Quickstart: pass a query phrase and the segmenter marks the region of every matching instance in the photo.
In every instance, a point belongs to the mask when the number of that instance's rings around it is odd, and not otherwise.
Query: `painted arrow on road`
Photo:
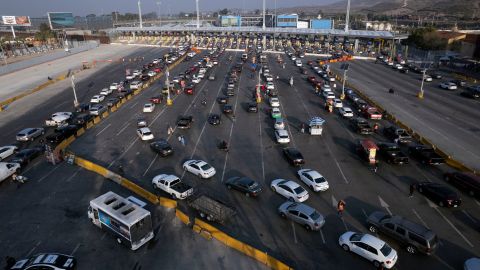
[[[389,208],[389,206],[379,195],[378,198],[380,202],[381,207],[385,208],[388,213],[390,214],[388,215],[392,215],[392,213]]]

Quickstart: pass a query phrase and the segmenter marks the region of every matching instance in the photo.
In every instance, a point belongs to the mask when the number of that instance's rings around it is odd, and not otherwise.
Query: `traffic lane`
[[[364,213],[365,217],[361,216],[360,217],[359,221],[363,223],[366,218],[366,214],[369,209],[368,208],[364,207],[360,208],[362,209],[357,209],[360,211],[356,211],[358,215],[358,213]],[[358,172],[359,172],[358,170],[356,171],[358,179],[359,178],[366,179],[368,179],[368,174],[365,178],[365,176],[362,176],[358,177]],[[391,198],[396,194],[388,194],[387,193],[386,198]],[[375,207],[372,209],[371,207],[370,209],[374,210],[379,210],[378,207],[375,209]],[[374,205],[379,204],[377,203],[373,202],[370,204]],[[403,213],[399,213],[408,218],[409,216],[407,216]],[[360,204],[356,203],[352,205],[358,206]],[[369,194],[370,195],[367,197],[371,197],[375,198],[375,196],[369,196],[373,194]],[[292,98],[287,98],[287,100],[292,100]],[[332,123],[332,121],[328,121],[327,119],[328,123]],[[379,174],[383,171],[379,171],[378,175],[381,175]],[[410,216],[412,216],[414,214],[410,213]],[[347,204],[350,205],[350,202],[349,204],[347,199]],[[281,91],[280,93],[286,93]],[[325,136],[325,138],[328,138],[328,136]],[[331,145],[335,145],[333,142]],[[358,188],[354,188],[355,191]],[[379,201],[381,197],[378,196],[379,199]],[[350,214],[350,210],[349,208],[349,212]],[[388,182],[388,179],[384,179],[387,180]],[[381,195],[384,196],[385,198],[385,195]],[[365,184],[361,185],[364,186],[364,185]],[[384,192],[383,192],[381,193],[386,193]],[[360,194],[359,194],[360,196],[362,195]],[[366,198],[367,200],[369,199],[367,198]],[[367,211],[365,210],[366,208],[367,210]],[[362,191],[364,192],[363,189]],[[297,107],[299,107],[298,105]],[[309,149],[311,149],[310,147]],[[388,190],[387,188],[386,190]],[[383,198],[382,200],[384,200]],[[352,212],[354,212],[353,210]],[[413,217],[409,217],[411,218]],[[307,159],[308,161],[308,158]],[[358,220],[358,217],[357,218]],[[437,221],[438,223],[438,220]],[[458,239],[457,240],[458,242]]]
[[[397,96],[397,98],[392,100],[392,95],[382,91],[378,91],[378,87],[382,88],[385,86],[375,86],[373,79],[368,81],[370,85],[365,85],[366,79],[360,80],[350,74],[349,79],[363,89],[361,90],[373,96],[372,85],[377,87],[374,95],[377,102],[387,105],[388,110],[399,118],[404,120],[403,122],[409,123],[409,126],[421,133],[435,144],[440,145],[442,149],[466,164],[469,164],[472,168],[477,165],[472,160],[476,160],[480,157],[479,152],[469,146],[475,145],[475,135],[460,127],[456,124],[448,121],[444,121],[444,117],[440,117],[439,113],[435,113],[423,106],[419,106],[415,103],[402,97]],[[396,103],[409,104],[407,112],[405,106],[400,106]],[[368,78],[369,73],[365,73],[362,78]],[[461,138],[461,140],[450,140],[453,138]],[[395,103],[391,102],[394,100],[398,102]]]
[[[123,196],[130,196],[131,194],[116,184],[93,173],[74,166],[63,163],[54,168],[58,168],[41,182],[37,181],[44,177],[44,172],[29,176],[32,180],[18,187],[13,183],[6,183],[0,192],[1,208],[4,212],[4,221],[0,226],[0,232],[2,232],[1,250],[8,250],[8,255],[21,258],[46,250],[74,255],[82,266],[91,269],[124,268],[126,264],[131,267],[144,267],[149,269],[160,263],[167,269],[192,269],[191,263],[181,259],[187,251],[195,256],[197,266],[193,269],[203,269],[204,265],[221,264],[224,257],[228,256],[236,262],[236,269],[265,269],[265,267],[233,250],[227,249],[219,242],[206,240],[192,232],[189,228],[182,225],[172,212],[159,207],[146,206],[151,211],[156,238],[137,251],[134,259],[131,255],[133,251],[118,245],[112,237],[92,224],[86,214],[90,200],[108,191],[112,191]],[[104,250],[102,260],[98,260],[98,250]],[[43,164],[44,169],[51,169],[51,165]],[[31,200],[25,200],[26,197],[34,200],[33,205]],[[171,243],[166,245],[158,243]]]
[[[136,171],[128,168],[125,164],[132,164],[133,161],[143,157],[137,149],[133,157],[125,156],[126,152],[131,149],[135,150],[137,145],[141,147],[150,153],[152,152],[144,148],[148,148],[148,143],[140,141],[136,133],[137,125],[136,120],[141,116],[145,116],[156,138],[166,137],[166,133],[168,125],[161,121],[166,118],[170,121],[173,127],[177,117],[180,113],[181,108],[187,105],[188,99],[175,99],[183,95],[173,97],[176,103],[173,107],[166,107],[165,102],[157,108],[153,114],[142,114],[141,107],[135,105],[142,104],[142,100],[146,102],[151,96],[159,94],[161,87],[152,86],[143,91],[128,102],[124,104],[113,114],[106,119],[99,125],[86,132],[80,140],[76,140],[72,145],[72,149],[79,154],[99,160],[111,167],[117,160],[124,167],[125,171]],[[187,63],[182,63],[173,70],[178,72],[182,67],[186,69]],[[112,125],[99,136],[96,135],[108,124]],[[91,147],[83,147],[91,144],[96,145],[92,153]],[[172,115],[175,114],[175,119]],[[121,146],[120,150],[118,146]]]
[[[0,138],[2,144],[10,144],[14,140],[15,133],[22,129],[18,127],[21,122],[23,127],[39,127],[44,126],[44,121],[48,118],[55,112],[52,108],[57,111],[73,111],[73,103],[67,102],[73,99],[70,82],[62,81],[52,86],[57,94],[42,92],[27,98],[18,101],[11,105],[5,114],[1,114],[3,119],[2,129],[8,132]],[[120,74],[121,69],[119,65],[105,67],[96,72],[89,72],[86,77],[81,73],[77,77],[77,95],[81,97],[80,101],[89,101],[90,96],[87,94],[91,94],[90,87],[86,87],[91,83],[98,83],[107,81],[118,81],[122,78]],[[42,95],[49,94],[48,100],[42,100],[36,95]],[[143,51],[137,53],[142,55]],[[114,77],[119,78],[115,80]]]

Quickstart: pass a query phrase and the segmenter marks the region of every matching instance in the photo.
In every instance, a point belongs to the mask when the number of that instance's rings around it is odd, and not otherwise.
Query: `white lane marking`
[[[448,220],[446,216],[439,210],[437,206],[436,206],[434,207],[433,207],[446,222],[457,232],[470,247],[474,247],[472,243],[462,234],[450,220]]]
[[[136,102],[129,107],[131,109],[135,107],[139,102],[138,100],[137,102]]]
[[[320,232],[323,243],[324,244],[326,244],[326,242],[322,229],[319,230]]]
[[[257,113],[258,117],[259,125],[260,143],[261,157],[262,173],[262,177],[264,184],[265,182],[265,170],[264,153],[263,141],[262,132],[262,126],[261,122],[260,113]]]
[[[346,184],[349,184],[349,182],[340,166],[340,165],[335,157],[332,152],[329,146],[328,147],[328,143],[324,142],[324,144],[331,157],[332,157],[336,165],[340,172],[340,173]]]
[[[392,215],[392,213],[390,209],[389,210],[389,206],[378,194],[378,197],[381,207],[385,208],[387,212],[388,212],[391,217]]]
[[[476,221],[466,210],[462,210],[462,211],[473,223],[477,223],[477,219]]]
[[[95,135],[98,136],[103,132],[109,127],[112,125],[110,124],[109,124],[106,126],[100,131]]]
[[[368,219],[368,216],[365,210],[362,208],[362,211],[366,219],[367,217]]]
[[[291,225],[293,233],[294,241],[296,245],[298,243],[296,235],[295,227],[293,221],[291,221]]]
[[[422,223],[425,227],[429,228],[429,227],[426,223],[416,211],[415,209],[412,209],[413,212],[416,216]]]
[[[126,123],[123,128],[120,128],[122,129],[118,132],[117,132],[116,136],[117,136],[123,132],[130,124],[131,123]]]
[[[42,242],[43,241],[38,241],[35,245],[25,256],[26,257],[30,257],[30,256]]]
[[[56,109],[62,106],[68,102],[72,102],[69,100],[62,102],[53,107],[53,109]]]
[[[73,250],[70,255],[71,256],[73,256],[76,251],[77,251],[81,244],[79,243],[78,243]]]
[[[81,169],[80,166],[72,175],[65,180],[65,182],[69,182],[78,174]]]
[[[61,166],[58,165],[56,166],[50,170],[47,174],[39,179],[38,182],[41,182],[42,181],[50,175]]]
[[[158,158],[158,154],[156,154],[154,158],[150,163],[146,170],[145,171],[142,176],[145,176],[151,167],[154,163],[157,158]]]
[[[110,168],[115,162],[123,157],[126,153],[139,139],[137,136],[132,142],[122,153],[119,157],[111,162],[107,168]]]

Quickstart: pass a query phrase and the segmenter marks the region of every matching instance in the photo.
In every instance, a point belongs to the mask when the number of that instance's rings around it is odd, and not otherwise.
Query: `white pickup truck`
[[[182,182],[177,176],[173,175],[162,174],[154,177],[152,182],[154,189],[160,189],[171,195],[175,199],[184,199],[188,197],[193,194],[193,188],[190,186]]]
[[[46,126],[60,126],[64,124],[71,118],[73,114],[70,112],[58,112],[53,114],[52,114],[51,118],[46,120],[45,122]]]

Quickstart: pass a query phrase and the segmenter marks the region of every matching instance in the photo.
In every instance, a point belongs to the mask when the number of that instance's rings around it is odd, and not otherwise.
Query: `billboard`
[[[311,21],[311,28],[314,29],[332,29],[333,27],[333,25],[332,20],[328,19],[314,19],[312,20]]]
[[[239,16],[221,16],[221,20],[220,22],[222,27],[231,27],[240,26],[241,17]]]
[[[61,29],[73,28],[75,22],[74,20],[73,13],[69,12],[48,12],[47,14],[50,27],[52,30]]]
[[[27,16],[2,16],[2,18],[3,24],[7,25],[18,26],[31,26],[30,18]]]

